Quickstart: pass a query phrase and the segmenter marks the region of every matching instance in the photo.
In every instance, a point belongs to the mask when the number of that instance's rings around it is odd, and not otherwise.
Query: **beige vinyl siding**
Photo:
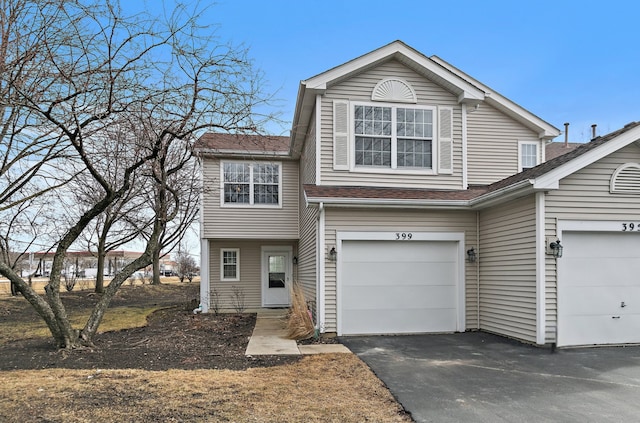
[[[298,213],[299,195],[298,162],[294,161],[279,161],[282,165],[282,207],[263,207],[255,206],[239,207],[221,206],[220,160],[216,159],[205,158],[203,165],[204,186],[205,191],[203,198],[203,238],[224,238],[245,239],[258,238],[281,239],[298,239]]]
[[[560,181],[559,190],[551,191],[546,195],[546,236],[551,237],[557,236],[557,220],[577,220],[638,221],[638,211],[640,207],[640,196],[631,194],[610,194],[609,189],[610,179],[616,169],[622,164],[640,162],[640,147],[632,144],[592,164]],[[546,286],[547,326],[546,330],[547,342],[555,342],[557,315],[556,261],[552,259],[547,259]]]
[[[465,236],[465,248],[475,246],[477,251],[476,212],[452,211],[388,210],[360,209],[325,208],[325,242],[327,250],[336,245],[337,231],[395,232],[463,232]],[[336,262],[325,259],[325,328],[328,333],[337,331],[336,310]],[[477,329],[477,290],[476,265],[465,264],[466,329]]]
[[[355,76],[328,89],[322,99],[321,110],[321,179],[323,185],[380,186],[397,186],[423,188],[461,189],[462,185],[462,155],[461,142],[462,136],[461,109],[455,96],[436,84],[428,80],[396,61],[393,60],[382,64],[376,68]],[[453,107],[454,122],[453,131],[453,174],[441,175],[413,175],[398,173],[373,173],[342,171],[333,171],[333,99],[370,102],[373,89],[380,80],[391,77],[404,79],[416,90],[418,105]],[[437,157],[433,157],[433,168],[437,169]],[[433,119],[437,119],[436,112]],[[436,137],[433,143],[437,143]]]
[[[472,185],[492,183],[518,173],[518,158],[519,150],[518,141],[526,141],[537,142],[538,138],[536,133],[494,108],[486,104],[481,104],[477,110],[470,111],[467,115],[467,146],[468,168],[468,183]],[[541,146],[537,151],[541,154]]]
[[[311,118],[311,124],[308,131],[303,149],[300,160],[300,171],[301,179],[303,184],[316,184],[316,135],[315,112],[314,112]]]
[[[480,273],[480,329],[532,342],[536,342],[536,287],[535,196],[532,195],[480,212],[480,236],[481,248],[479,253]]]
[[[318,208],[303,208],[301,212],[299,249],[298,258],[298,276],[297,280],[303,289],[306,301],[316,301],[317,273],[316,257],[317,241],[317,226]]]
[[[210,291],[210,307],[213,312],[214,290],[218,293],[220,310],[234,310],[234,304],[232,296],[234,287],[241,288],[244,294],[245,306],[248,309],[260,308],[262,304],[261,289],[262,278],[261,274],[262,246],[292,246],[294,257],[297,253],[297,245],[293,242],[254,240],[223,240],[215,239],[209,241]],[[221,281],[220,266],[221,249],[239,249],[240,277],[239,281]],[[296,277],[296,266],[293,266],[294,278]]]
[[[245,306],[248,308],[257,308],[261,307],[261,258],[260,241],[243,241],[209,240],[210,261],[210,288],[212,292],[210,299],[211,308],[213,309],[215,299],[218,298],[220,309],[234,309],[232,295],[233,287],[241,288],[245,297]],[[239,248],[240,276],[240,281],[220,281],[220,250],[228,248]],[[214,289],[218,296],[214,295]]]

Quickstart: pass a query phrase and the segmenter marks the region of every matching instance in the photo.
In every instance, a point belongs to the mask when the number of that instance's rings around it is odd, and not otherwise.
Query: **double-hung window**
[[[434,116],[435,108],[424,107],[386,106],[363,105],[357,104],[354,107],[354,127],[355,141],[354,150],[356,167],[371,167],[397,169],[406,169],[429,170],[433,168]]]
[[[220,266],[220,279],[224,281],[237,281],[240,279],[239,262],[239,249],[233,248],[229,248],[225,249],[221,249]]]
[[[519,144],[519,171],[523,171],[530,168],[534,167],[538,165],[538,143],[534,142],[521,141]]]
[[[250,205],[279,206],[281,203],[281,167],[280,163],[257,163],[235,162],[223,162],[221,179],[223,180],[223,203],[226,205]]]

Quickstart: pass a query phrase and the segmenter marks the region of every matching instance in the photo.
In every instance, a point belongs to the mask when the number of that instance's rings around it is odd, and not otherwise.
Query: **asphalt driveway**
[[[382,336],[346,337],[340,340],[368,364],[417,422],[605,422],[640,421],[640,347],[614,347],[550,350],[526,345],[484,332],[440,335]]]

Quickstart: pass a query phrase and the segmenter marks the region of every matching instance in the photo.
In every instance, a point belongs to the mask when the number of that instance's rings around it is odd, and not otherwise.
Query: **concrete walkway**
[[[256,323],[254,330],[248,344],[245,354],[249,356],[266,355],[302,355],[328,353],[350,353],[350,350],[343,345],[339,344],[297,345],[295,340],[286,339],[286,309],[262,309],[258,311]]]

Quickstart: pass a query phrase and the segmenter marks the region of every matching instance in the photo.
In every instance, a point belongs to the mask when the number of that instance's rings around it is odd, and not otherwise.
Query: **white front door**
[[[263,247],[262,256],[262,307],[288,307],[290,304],[290,293],[292,273],[292,249],[289,247]]]

